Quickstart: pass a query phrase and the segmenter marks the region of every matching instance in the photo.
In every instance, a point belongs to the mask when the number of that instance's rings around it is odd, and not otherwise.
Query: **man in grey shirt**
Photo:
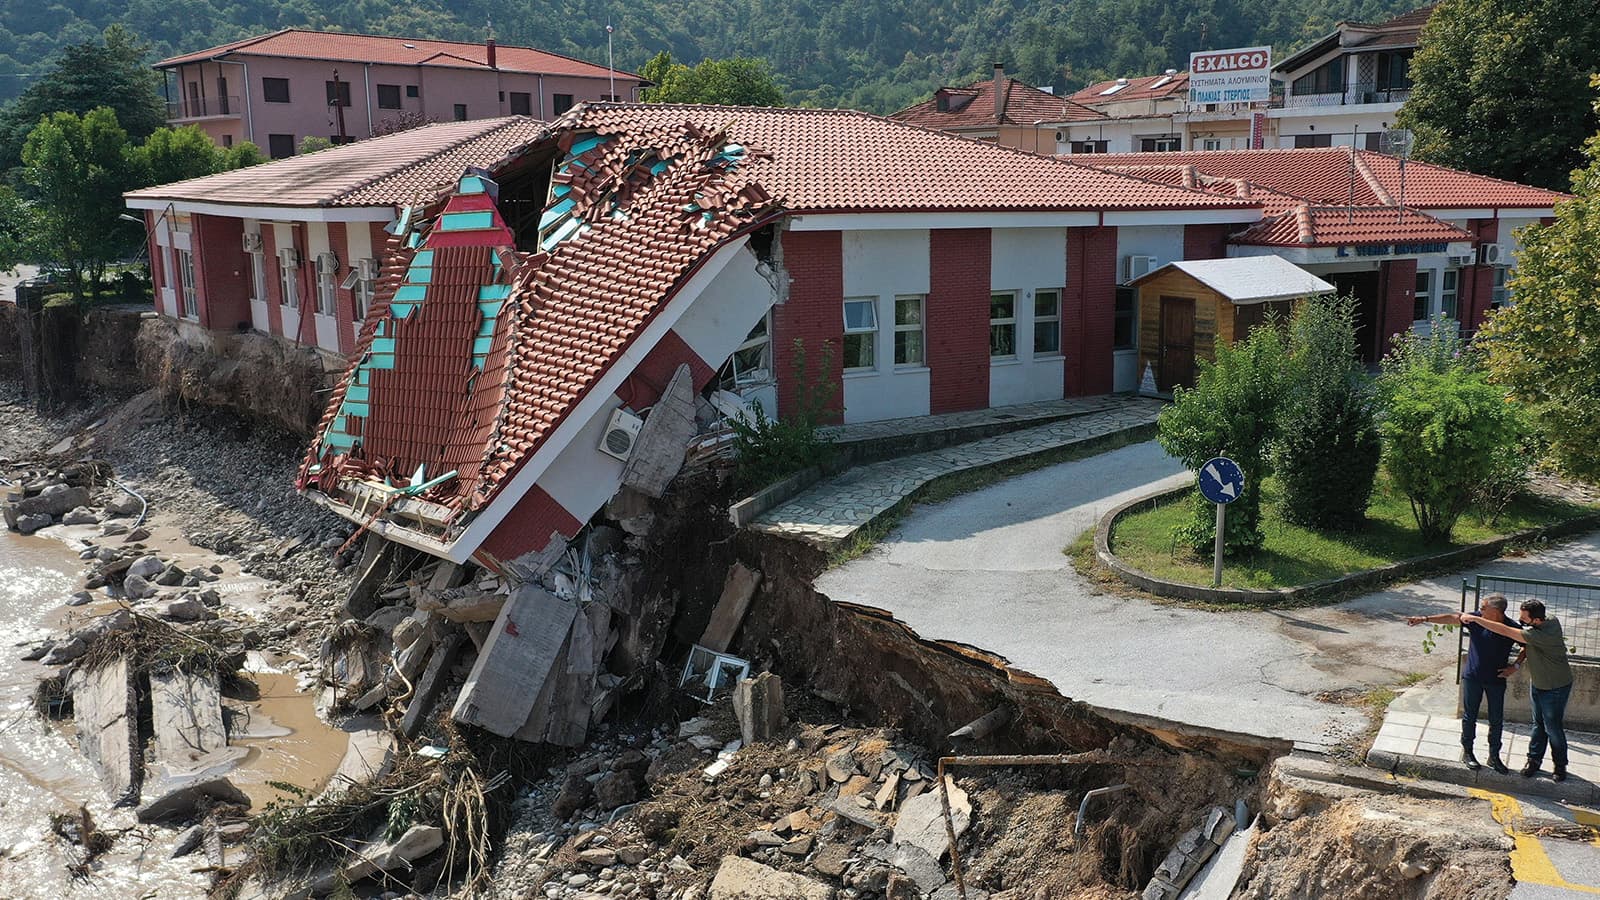
[[[1573,675],[1568,659],[1568,651],[1559,620],[1547,617],[1544,604],[1536,600],[1523,602],[1519,616],[1520,629],[1508,623],[1494,622],[1474,614],[1461,614],[1463,624],[1474,623],[1524,644],[1528,670],[1531,682],[1531,703],[1533,714],[1533,727],[1526,764],[1520,773],[1529,778],[1539,772],[1547,741],[1553,764],[1553,780],[1559,782],[1567,778],[1567,742],[1564,729],[1564,712],[1572,689]]]

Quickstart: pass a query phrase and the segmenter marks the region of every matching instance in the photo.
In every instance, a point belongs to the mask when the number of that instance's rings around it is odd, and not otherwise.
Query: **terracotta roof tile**
[[[1087,106],[1124,102],[1132,100],[1153,100],[1187,95],[1189,76],[1187,72],[1179,72],[1171,75],[1163,74],[1137,77],[1126,79],[1127,85],[1120,90],[1107,94],[1108,90],[1117,85],[1121,79],[1098,82],[1069,95],[1068,99]]]
[[[154,65],[160,69],[231,54],[401,65],[423,65],[447,67],[488,69],[486,45],[482,42],[461,42],[295,29],[286,29],[165,59]],[[503,71],[606,78],[611,73],[605,66],[534,48],[504,45],[496,45],[496,68]],[[640,76],[618,69],[617,77],[635,80]]]
[[[1320,246],[1348,246],[1397,243],[1442,243],[1472,241],[1471,234],[1425,214],[1391,207],[1336,207],[1299,204],[1232,237],[1232,243],[1251,245],[1315,247]]]
[[[930,128],[945,130],[995,128],[998,124],[995,113],[994,79],[957,88],[941,87],[933,98],[892,114],[890,118]],[[1038,122],[1050,124],[1105,119],[1104,115],[1095,110],[1011,78],[1006,78],[1007,96],[1005,125],[1028,126]],[[939,110],[941,96],[946,100],[948,109]]]

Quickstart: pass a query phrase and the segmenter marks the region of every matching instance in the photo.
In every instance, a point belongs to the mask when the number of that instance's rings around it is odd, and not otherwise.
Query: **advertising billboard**
[[[1269,100],[1271,95],[1271,47],[1253,47],[1192,53],[1190,58],[1189,103],[1196,104],[1260,102]]]

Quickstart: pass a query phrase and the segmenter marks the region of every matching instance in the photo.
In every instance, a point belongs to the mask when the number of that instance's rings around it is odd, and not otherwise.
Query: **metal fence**
[[[1462,589],[1462,611],[1472,611],[1480,608],[1482,599],[1498,594],[1507,597],[1507,617],[1516,621],[1522,602],[1536,599],[1545,605],[1547,617],[1559,620],[1571,657],[1600,661],[1600,584],[1587,584],[1507,577],[1478,575],[1469,581],[1464,579]],[[1464,630],[1458,637],[1458,643],[1464,647]]]

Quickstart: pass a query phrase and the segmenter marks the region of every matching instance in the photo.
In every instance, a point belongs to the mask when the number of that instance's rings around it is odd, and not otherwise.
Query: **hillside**
[[[981,77],[993,59],[1004,60],[1014,75],[1037,84],[1073,89],[1098,78],[1145,73],[1185,66],[1190,50],[1268,43],[1283,52],[1327,31],[1340,18],[1378,20],[1416,5],[1412,0],[1165,0],[1071,0],[1043,5],[1011,0],[644,0],[626,5],[584,0],[282,0],[63,0],[57,3],[0,3],[0,101],[15,96],[65,44],[94,39],[105,26],[120,21],[153,44],[153,59],[287,26],[441,38],[479,40],[490,21],[501,43],[529,44],[604,63],[607,16],[616,26],[615,63],[634,71],[660,49],[691,65],[702,58],[752,54],[770,60],[794,103],[892,111],[923,98],[937,85]]]

